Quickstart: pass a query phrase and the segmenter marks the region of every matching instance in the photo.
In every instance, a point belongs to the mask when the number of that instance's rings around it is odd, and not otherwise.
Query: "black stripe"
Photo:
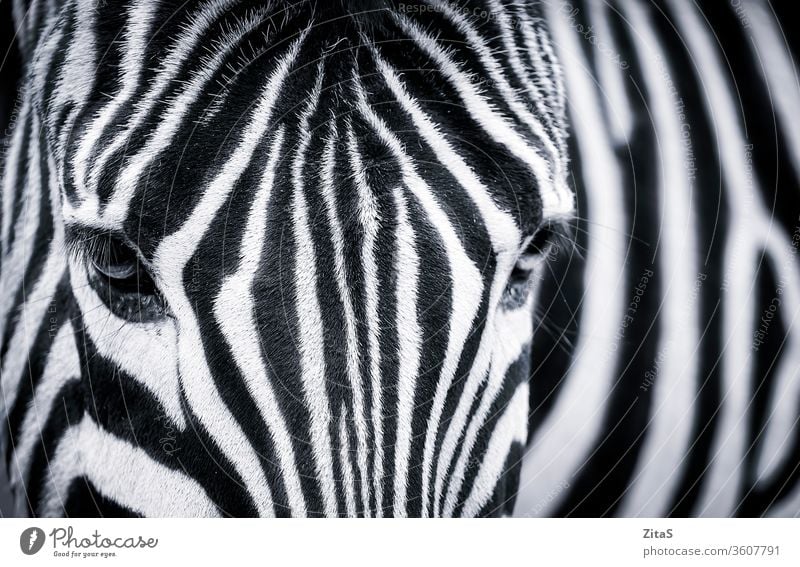
[[[570,516],[604,516],[613,514],[631,481],[639,454],[645,439],[659,361],[659,314],[662,292],[658,245],[660,214],[658,201],[652,198],[659,179],[656,137],[646,104],[648,95],[639,61],[634,58],[629,58],[628,79],[624,85],[632,114],[640,118],[634,122],[628,145],[615,150],[620,166],[626,219],[625,232],[631,235],[627,242],[624,279],[626,312],[619,324],[615,345],[609,345],[617,363],[616,377],[605,405],[603,425],[597,433],[597,443],[576,472],[574,482],[556,514]],[[633,53],[635,48],[627,24],[615,13],[609,13],[610,25],[618,47],[624,53]]]

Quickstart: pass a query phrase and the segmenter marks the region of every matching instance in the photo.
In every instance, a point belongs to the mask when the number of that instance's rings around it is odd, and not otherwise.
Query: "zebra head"
[[[36,167],[26,177],[53,215],[52,236],[69,254],[53,252],[54,306],[60,313],[47,356],[58,361],[55,382],[67,396],[51,410],[59,415],[36,513],[93,509],[161,515],[470,515],[507,513],[513,502],[518,464],[527,429],[530,353],[536,280],[550,236],[573,210],[567,185],[563,90],[548,36],[534,3],[493,0],[457,6],[439,0],[418,4],[241,1],[175,2],[130,1],[96,6],[95,0],[77,0],[51,12],[29,60],[27,151]],[[28,462],[19,470],[29,494],[37,489],[24,479],[36,466]]]

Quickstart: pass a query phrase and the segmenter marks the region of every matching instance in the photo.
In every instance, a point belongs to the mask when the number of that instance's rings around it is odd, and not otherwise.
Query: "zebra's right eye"
[[[163,317],[166,313],[165,304],[152,278],[135,250],[121,239],[113,235],[103,234],[94,237],[86,250],[90,284],[110,310],[119,317],[134,322],[147,322]]]
[[[94,268],[100,275],[106,277],[111,281],[122,282],[126,282],[137,275],[138,267],[138,259],[135,253],[131,250],[123,243],[109,237],[108,242],[92,255],[91,261]]]

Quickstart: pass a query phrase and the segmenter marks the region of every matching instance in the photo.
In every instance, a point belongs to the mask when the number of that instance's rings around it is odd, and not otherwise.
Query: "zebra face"
[[[80,383],[72,426],[78,454],[64,460],[63,479],[86,478],[94,498],[139,513],[265,515],[476,515],[509,512],[516,487],[516,469],[527,429],[529,356],[535,294],[534,273],[554,227],[571,212],[572,198],[564,182],[565,158],[560,81],[546,34],[529,4],[488,2],[496,17],[481,22],[438,2],[422,23],[414,14],[388,10],[364,17],[336,7],[225,1],[188,7],[133,1],[107,18],[74,2],[42,39],[35,60],[36,114],[44,132],[45,178],[58,189],[65,241],[70,249],[68,295],[74,307]],[[114,471],[92,477],[92,462]]]

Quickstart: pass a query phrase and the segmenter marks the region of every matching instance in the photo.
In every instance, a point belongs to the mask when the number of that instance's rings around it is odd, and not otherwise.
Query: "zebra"
[[[2,378],[10,476],[24,510],[36,515],[252,516],[471,516],[510,513],[527,422],[527,377],[533,291],[528,283],[554,231],[573,211],[573,196],[566,182],[566,147],[558,69],[537,6],[488,2],[509,17],[524,19],[527,32],[544,47],[534,60],[515,59],[513,74],[472,18],[443,1],[431,5],[444,28],[429,29],[430,14],[366,3],[241,1],[159,2],[136,0],[115,5],[78,0],[16,6],[27,77],[4,177],[3,260],[3,324],[0,335],[7,337]]]
[[[692,127],[720,112],[724,143],[743,138],[729,109],[730,93],[694,8],[651,7],[632,1],[615,4],[506,1],[400,4],[387,2],[123,1],[118,6],[75,0],[14,5],[26,76],[3,177],[1,346],[5,457],[21,513],[44,515],[488,516],[516,513],[575,515],[797,514],[796,400],[795,295],[797,271],[787,222],[765,246],[785,291],[764,355],[779,362],[757,421],[742,423],[750,393],[731,372],[757,377],[758,368],[746,359],[754,321],[737,322],[752,274],[715,248],[699,286],[692,286],[702,238],[690,189],[675,168],[655,168],[653,136],[665,141],[658,154],[670,166],[689,149],[674,129],[679,90],[667,88],[677,48],[664,49],[651,23],[664,9],[693,44],[713,105],[694,102]],[[627,217],[638,197],[663,206],[666,218],[659,238]],[[743,10],[765,46],[777,36],[763,7],[747,5]],[[717,425],[689,433],[675,409],[720,414]],[[729,381],[723,400],[686,397],[694,381]],[[725,194],[738,195],[737,153],[719,156]],[[702,320],[674,307],[694,291],[698,310],[723,297],[721,312]],[[759,230],[725,229],[730,248],[758,244]],[[620,71],[629,69],[647,87],[639,109]],[[721,317],[735,318],[734,349],[708,346],[727,338]],[[755,186],[751,198],[724,203],[762,215]],[[620,163],[649,164],[650,178],[633,177]],[[639,298],[634,316],[621,327],[627,294]],[[644,392],[630,401],[616,380]],[[642,35],[619,33],[624,17]],[[788,65],[773,47],[774,72]],[[601,39],[609,49],[586,54]],[[645,122],[632,110],[653,112]],[[792,110],[791,92],[780,112]],[[630,344],[637,329],[646,339]]]
[[[796,116],[800,109],[797,50],[782,7],[765,2],[657,2],[572,0],[550,4],[546,17],[564,71],[572,134],[570,152],[577,206],[574,232],[578,250],[551,263],[539,297],[541,316],[534,338],[530,432],[516,513],[521,516],[798,516],[800,512],[800,337],[796,323],[799,301],[800,200],[797,195],[800,149]]]

